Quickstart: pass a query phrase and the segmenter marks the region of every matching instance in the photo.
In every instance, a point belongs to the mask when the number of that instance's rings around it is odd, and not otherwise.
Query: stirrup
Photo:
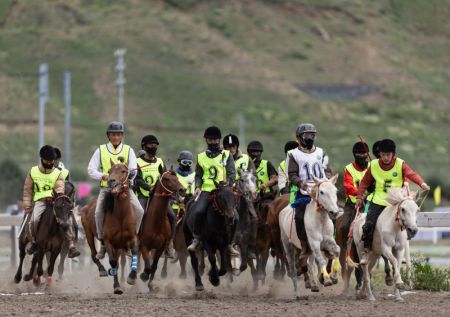
[[[200,243],[199,239],[195,238],[194,238],[191,244],[187,247],[188,251],[192,251],[193,252],[197,251],[198,247],[199,249]]]

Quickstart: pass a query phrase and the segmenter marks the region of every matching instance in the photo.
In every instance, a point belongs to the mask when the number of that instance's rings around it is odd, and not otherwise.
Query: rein
[[[163,179],[166,174],[170,172],[169,171],[165,171],[158,179],[163,189],[163,192],[161,193],[154,193],[153,195],[157,197],[168,197],[174,199],[176,199],[177,198],[173,195],[174,191],[172,191],[166,187],[163,183]]]
[[[318,182],[315,187],[317,187],[315,190],[315,194],[314,196],[313,190],[309,191],[307,191],[307,193],[311,198],[317,205],[316,211],[319,212],[320,209],[322,209],[322,207],[320,203],[318,201],[319,189],[320,185],[326,182],[328,182],[328,180],[323,180],[319,182]]]

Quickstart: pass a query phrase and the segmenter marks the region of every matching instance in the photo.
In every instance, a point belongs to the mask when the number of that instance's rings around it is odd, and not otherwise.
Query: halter
[[[221,215],[225,216],[225,212],[220,208],[218,203],[217,201],[217,197],[216,193],[210,193],[207,197],[206,199],[212,201],[213,203],[213,208],[217,210]],[[235,203],[234,207],[238,206],[237,205],[237,201],[238,200],[234,199],[234,203]],[[236,193],[233,189],[233,194],[237,194]]]
[[[318,212],[323,208],[319,202],[318,200],[319,192],[320,185],[321,185],[326,182],[330,182],[329,181],[328,179],[325,179],[318,182],[315,187],[317,187],[316,189],[315,198],[312,191],[307,191],[308,194],[311,198],[317,205],[316,211]]]
[[[405,224],[404,226],[402,219],[401,218],[400,210],[401,212],[401,205],[404,201],[409,200],[415,200],[411,197],[407,197],[399,202],[397,207],[396,214],[396,220],[398,223],[400,227],[400,228],[402,232],[405,228]]]
[[[171,190],[166,187],[163,183],[163,179],[166,174],[170,173],[170,171],[167,171],[163,173],[158,179],[160,183],[163,188],[163,192],[161,193],[155,193],[152,195],[159,197],[169,197],[176,200],[178,199],[172,194],[175,192]]]

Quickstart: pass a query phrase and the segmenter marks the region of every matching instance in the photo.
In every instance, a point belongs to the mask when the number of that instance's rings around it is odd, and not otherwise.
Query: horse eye
[[[321,190],[320,193],[322,195],[325,193]]]
[[[401,211],[401,212],[405,212],[405,210],[402,206]]]

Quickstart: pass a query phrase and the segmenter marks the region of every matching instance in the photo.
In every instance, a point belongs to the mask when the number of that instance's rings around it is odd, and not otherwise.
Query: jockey
[[[219,128],[212,126],[206,129],[204,133],[204,137],[207,144],[207,150],[197,155],[197,163],[195,173],[195,190],[194,195],[197,201],[192,205],[191,210],[193,217],[193,233],[194,237],[193,241],[188,247],[188,251],[194,251],[200,246],[200,231],[204,223],[209,202],[207,199],[211,192],[216,189],[215,182],[220,182],[225,180],[229,186],[233,186],[235,179],[235,166],[233,157],[229,151],[220,148],[221,132]],[[239,251],[235,249],[231,243],[228,246],[229,253],[233,256],[240,256]]]
[[[297,234],[301,244],[302,254],[303,258],[307,253],[308,245],[304,222],[304,215],[307,205],[311,200],[309,193],[315,184],[312,176],[319,178],[326,178],[325,172],[324,163],[326,155],[323,149],[315,146],[314,143],[317,131],[314,125],[309,123],[303,123],[298,126],[296,130],[296,136],[299,146],[295,149],[290,151],[287,157],[287,167],[289,182],[298,187],[297,198],[301,203],[295,208],[295,222]]]
[[[59,195],[64,195],[64,179],[60,170],[55,167],[56,154],[54,148],[49,145],[45,145],[40,150],[41,165],[32,167],[25,180],[23,191],[23,204],[25,213],[28,214],[32,211],[30,225],[31,241],[31,245],[27,251],[28,254],[33,254],[37,251],[36,236],[40,219],[46,208],[45,200],[52,197],[53,190]],[[80,255],[73,242],[74,238],[72,226],[70,226],[66,233],[66,238],[69,243],[69,251],[68,256],[72,258]],[[34,207],[31,206],[34,201]]]
[[[297,141],[288,141],[285,145],[284,149],[285,155],[285,159],[279,164],[278,171],[278,188],[280,192],[280,195],[284,194],[289,193],[290,189],[289,190],[288,177],[286,167],[286,159],[288,152],[298,147],[298,145]]]
[[[224,149],[229,150],[234,159],[236,170],[236,179],[237,181],[239,178],[238,168],[245,172],[253,174],[256,178],[256,169],[253,160],[250,159],[249,155],[242,153],[239,149],[239,140],[237,136],[232,134],[229,134],[224,137],[222,142]],[[250,240],[248,243],[247,257],[250,259],[256,259],[256,244],[258,219],[252,216],[250,212],[251,221],[250,219]]]
[[[258,181],[257,182],[257,191],[262,193],[262,195],[267,194],[275,192],[272,187],[276,185],[278,181],[278,176],[277,172],[275,168],[270,161],[260,159],[263,151],[263,146],[261,142],[257,141],[251,141],[247,147],[247,151],[250,157],[255,165]]]
[[[61,170],[64,180],[67,181],[70,179],[70,174],[68,169],[66,169],[64,165],[61,161],[62,156],[60,151],[59,148],[55,147],[54,148],[56,154],[55,167]]]
[[[430,188],[424,181],[422,177],[409,167],[408,164],[396,156],[396,144],[390,139],[383,139],[379,145],[380,159],[373,160],[366,172],[358,188],[356,204],[356,209],[362,205],[364,193],[369,186],[375,183],[375,189],[373,198],[369,208],[365,223],[363,226],[363,231],[364,251],[360,263],[363,265],[367,264],[367,257],[372,245],[373,234],[376,226],[377,219],[384,209],[389,204],[386,200],[388,188],[401,188],[406,177],[413,182],[418,185],[424,190],[429,190]]]
[[[347,165],[344,169],[344,179],[343,184],[345,193],[346,201],[344,208],[342,231],[342,233],[345,240],[348,235],[350,226],[355,214],[356,195],[358,191],[358,187],[369,165],[369,149],[367,144],[360,141],[355,143],[353,146],[352,152],[354,157],[354,162]]]
[[[189,198],[193,196],[195,189],[195,172],[192,168],[193,162],[193,155],[190,151],[184,150],[179,153],[177,159],[179,165],[176,169],[175,172],[180,182],[183,186],[186,191],[185,198]],[[181,216],[180,212],[183,207],[173,202],[172,208],[179,218]]]
[[[152,193],[155,185],[158,179],[166,170],[163,160],[156,156],[159,143],[158,139],[153,135],[145,135],[141,141],[141,147],[146,153],[141,157],[137,158],[138,171],[135,180],[135,186],[138,191],[138,199],[145,213],[147,205],[152,198]],[[175,258],[173,244],[173,240],[175,232],[176,220],[174,212],[169,205],[168,212],[168,218],[171,226],[172,234],[172,238],[165,252],[167,257],[171,258]]]
[[[122,143],[124,131],[123,123],[114,121],[109,124],[107,128],[106,133],[109,142],[98,147],[90,159],[87,171],[89,176],[93,179],[100,181],[100,188],[97,200],[95,212],[95,219],[98,239],[100,240],[101,244],[100,250],[97,254],[97,259],[102,259],[105,255],[105,248],[103,238],[104,210],[104,202],[106,195],[110,190],[107,183],[109,169],[111,168],[111,161],[116,164],[121,158],[129,169],[136,169],[136,158],[134,150],[128,145]],[[136,214],[136,233],[138,233],[144,212],[134,192],[129,187],[130,201],[132,206]],[[128,178],[132,181],[136,174],[134,170],[129,173]]]

